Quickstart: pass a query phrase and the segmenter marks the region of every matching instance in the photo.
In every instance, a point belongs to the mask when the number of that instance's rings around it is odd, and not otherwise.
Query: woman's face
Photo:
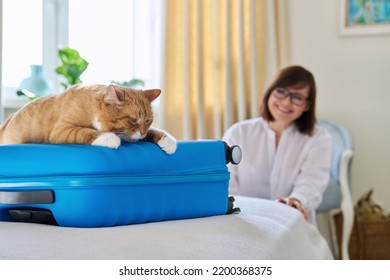
[[[268,100],[268,104],[269,110],[272,115],[277,122],[282,122],[286,125],[290,125],[302,115],[306,111],[310,108],[310,104],[307,100],[309,96],[309,88],[310,87],[306,86],[302,88],[285,87],[287,88],[276,88],[272,91]]]

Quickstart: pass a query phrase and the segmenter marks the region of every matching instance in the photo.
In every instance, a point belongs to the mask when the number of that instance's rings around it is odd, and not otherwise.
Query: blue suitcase
[[[98,146],[78,145],[26,144],[18,145],[0,145],[0,221],[15,221],[44,223],[72,227],[102,227],[134,224],[219,215],[235,211],[233,204],[234,199],[228,196],[229,173],[227,167],[227,162],[238,163],[241,156],[239,146],[228,147],[225,142],[216,140],[178,141],[176,153],[167,156],[157,145],[148,142],[128,143],[121,146],[116,150]]]

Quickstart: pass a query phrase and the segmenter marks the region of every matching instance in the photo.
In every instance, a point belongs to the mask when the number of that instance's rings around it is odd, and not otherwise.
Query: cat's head
[[[144,138],[153,121],[153,113],[151,103],[160,95],[161,90],[157,89],[145,90],[140,90],[111,85],[106,88],[106,92],[104,94],[102,109],[102,114],[98,121],[102,124],[102,128],[106,131],[110,131],[115,133],[123,140],[127,142],[134,142]]]

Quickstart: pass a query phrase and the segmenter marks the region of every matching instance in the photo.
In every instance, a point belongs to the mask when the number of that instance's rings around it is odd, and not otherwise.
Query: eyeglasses
[[[290,97],[292,104],[300,106],[304,105],[307,102],[308,98],[298,93],[294,93],[290,92],[286,89],[282,88],[275,88],[272,92],[273,96],[281,100],[285,99],[286,97]]]

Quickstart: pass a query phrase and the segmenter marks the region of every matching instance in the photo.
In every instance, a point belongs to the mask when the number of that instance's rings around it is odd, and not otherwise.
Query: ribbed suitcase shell
[[[9,209],[41,209],[51,211],[58,225],[73,227],[104,227],[170,220],[201,217],[224,214],[228,208],[228,191],[229,173],[226,165],[225,142],[214,140],[204,141],[179,141],[176,152],[170,155],[165,154],[156,144],[144,142],[122,144],[117,150],[101,147],[82,145],[62,145],[40,144],[6,145],[0,146],[0,221],[12,221]],[[25,192],[50,191],[53,195],[53,201],[48,203],[20,203],[8,202],[8,196]]]

